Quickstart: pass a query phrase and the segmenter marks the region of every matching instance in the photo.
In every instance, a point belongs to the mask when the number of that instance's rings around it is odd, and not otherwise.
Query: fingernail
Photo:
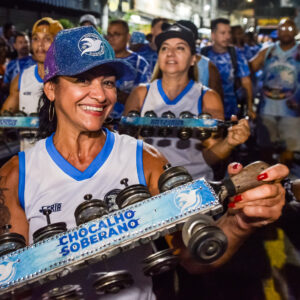
[[[228,208],[234,208],[235,207],[235,203],[231,202],[228,204]]]
[[[237,169],[238,168],[240,164],[238,163],[237,163],[233,165],[233,169]]]
[[[234,197],[234,202],[238,202],[242,200],[242,195],[238,195]]]
[[[257,176],[257,178],[258,181],[261,181],[267,178],[268,178],[268,174],[267,173],[263,173]]]

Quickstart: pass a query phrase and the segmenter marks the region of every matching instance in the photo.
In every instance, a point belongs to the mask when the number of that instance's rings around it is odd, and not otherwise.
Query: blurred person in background
[[[230,46],[231,38],[231,29],[229,19],[219,18],[211,21],[211,28],[212,46],[208,46],[201,49],[201,54],[209,57],[219,70],[221,76],[224,95],[224,103],[225,119],[230,119],[232,115],[236,115],[243,116],[248,115],[252,118],[255,118],[255,114],[252,105],[252,85],[248,63],[245,57],[237,48]]]
[[[198,69],[198,79],[203,85],[208,87],[217,92],[223,101],[224,96],[222,87],[222,83],[221,79],[220,74],[217,68],[214,64],[209,58],[205,56],[200,54],[196,54],[197,65]],[[176,23],[178,23],[188,28],[193,32],[195,39],[195,45],[198,39],[198,31],[196,25],[192,22],[188,20],[181,20]]]
[[[43,84],[43,79],[45,75],[44,64],[46,54],[54,38],[59,31],[63,29],[62,25],[58,21],[48,17],[44,17],[36,22],[33,26],[32,31],[32,45],[33,57],[37,63],[26,69],[20,74],[15,77],[11,83],[9,94],[2,107],[1,111],[2,113],[6,111],[13,113],[21,111],[26,114],[37,113],[39,98],[42,92]],[[22,150],[33,145],[35,137],[30,138],[21,138],[21,148]]]
[[[232,44],[237,47],[246,58],[248,60],[250,60],[252,57],[252,53],[250,48],[246,42],[245,41],[245,36],[244,31],[241,25],[234,25],[236,26],[231,26]]]
[[[257,34],[253,31],[248,31],[250,30],[246,31],[245,30],[244,39],[245,43],[250,47],[250,49],[252,57],[253,57],[258,53],[261,48],[261,45],[258,43],[257,38]]]
[[[82,16],[81,17],[79,21],[79,25],[82,26],[93,26],[96,30],[97,28],[97,21],[95,17],[96,16],[94,16],[90,14],[86,14]]]
[[[10,61],[7,66],[4,77],[4,83],[8,89],[12,80],[20,73],[25,69],[35,64],[36,63],[35,61],[30,54],[30,43],[28,35],[24,32],[16,32],[14,44],[14,47],[17,52],[17,58],[13,60]]]
[[[7,96],[7,94],[3,85],[3,80],[5,72],[5,71],[8,61],[7,57],[8,49],[6,42],[0,36],[0,108],[3,104],[3,103]]]
[[[13,45],[14,41],[15,33],[16,31],[15,26],[13,23],[7,22],[9,23],[5,23],[2,28],[2,32],[1,36],[4,41],[5,42],[8,49],[7,52],[7,57],[10,59],[14,59],[16,56],[17,55]]]
[[[168,20],[164,18],[156,18],[152,20],[151,27],[151,42],[148,44],[146,44],[137,51],[138,54],[144,57],[147,61],[149,63],[151,72],[153,72],[157,59],[157,49],[155,44],[155,40],[156,36],[162,32],[162,27],[165,22],[166,24]]]
[[[297,29],[295,23],[290,19],[285,19],[280,22],[278,28],[278,41],[263,49],[250,61],[250,65],[253,72],[257,72],[260,68],[263,72],[263,84],[261,94],[261,99],[259,109],[259,121],[260,130],[257,131],[258,135],[258,144],[263,149],[264,159],[272,159],[272,153],[273,155],[275,146],[280,154],[280,159],[288,164],[292,163],[291,172],[300,177],[300,135],[299,131],[300,125],[300,45],[295,40]]]
[[[131,65],[135,72],[135,77],[128,78],[125,76],[121,79],[116,81],[117,93],[117,101],[111,114],[112,119],[120,119],[124,109],[124,105],[132,89],[142,83],[146,83],[150,82],[151,76],[151,72],[150,67],[148,63],[145,58],[135,52],[127,49],[127,45],[130,39],[129,29],[127,21],[121,20],[115,20],[110,22],[108,27],[107,34],[107,39],[110,44],[115,52],[116,58],[119,58],[125,61]]]

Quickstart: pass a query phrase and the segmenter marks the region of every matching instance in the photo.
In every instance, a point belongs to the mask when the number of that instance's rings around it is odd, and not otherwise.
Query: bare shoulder
[[[158,194],[159,193],[158,186],[158,181],[161,174],[163,173],[164,169],[163,167],[168,163],[167,159],[154,147],[146,143],[143,143],[143,161],[144,173],[146,180],[147,184],[152,195]]]
[[[1,180],[0,183],[0,187],[4,189],[4,191],[17,190],[19,178],[19,161],[18,156],[14,156],[6,163],[1,167],[0,172],[0,176]]]
[[[205,94],[203,98],[203,112],[211,114],[213,118],[222,119],[224,118],[224,110],[222,101],[218,93],[213,90],[208,90]]]
[[[145,96],[146,98],[147,92],[148,90],[146,85],[142,84],[144,85],[140,85],[134,89],[132,91],[129,95],[126,102],[124,111],[124,115],[125,115],[129,114],[127,113],[133,110],[140,111],[144,102]]]

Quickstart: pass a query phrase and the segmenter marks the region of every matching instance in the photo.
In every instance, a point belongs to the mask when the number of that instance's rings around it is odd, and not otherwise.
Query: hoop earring
[[[50,122],[52,122],[54,118],[55,112],[55,110],[53,102],[50,102],[49,110],[49,114],[48,117]]]

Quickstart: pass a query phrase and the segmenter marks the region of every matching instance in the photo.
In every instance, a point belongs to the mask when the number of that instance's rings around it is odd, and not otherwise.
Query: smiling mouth
[[[88,111],[94,111],[101,112],[103,111],[103,107],[97,107],[91,106],[83,105],[81,106],[83,110]]]

